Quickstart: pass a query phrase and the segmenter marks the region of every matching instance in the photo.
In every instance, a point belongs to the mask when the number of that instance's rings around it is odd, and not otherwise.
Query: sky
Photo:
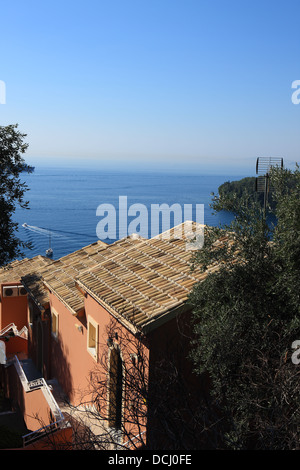
[[[0,125],[19,123],[20,131],[26,133],[29,146],[25,159],[29,163],[42,166],[53,165],[124,168],[169,169],[187,172],[254,174],[256,159],[260,156],[281,156],[288,167],[299,160],[300,105],[292,103],[292,83],[300,78],[299,48],[300,44],[300,0],[104,0],[42,0],[15,0],[1,3],[0,43],[1,47],[0,84],[5,84],[5,103],[0,103]]]

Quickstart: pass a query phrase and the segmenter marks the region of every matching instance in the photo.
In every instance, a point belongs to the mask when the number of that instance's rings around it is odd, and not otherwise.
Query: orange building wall
[[[91,395],[88,395],[89,378],[91,372],[97,371],[98,377],[107,381],[107,368],[103,369],[101,363],[104,353],[104,360],[108,361],[109,356],[107,342],[107,329],[113,320],[112,316],[99,304],[91,297],[88,294],[85,300],[85,314],[80,318],[73,315],[54,295],[50,293],[50,306],[59,314],[58,327],[59,332],[57,339],[52,338],[51,343],[51,366],[52,376],[57,379],[74,406],[78,406],[82,402],[83,396],[85,402],[91,399]],[[130,331],[117,322],[116,326],[118,333],[118,339],[114,338],[115,344],[119,344],[121,350],[122,360],[128,364],[131,360],[130,354],[135,352],[134,337]],[[98,361],[95,360],[87,350],[87,326],[90,316],[94,322],[98,324]],[[143,347],[145,356],[148,362],[149,356],[149,352],[146,345]],[[139,431],[132,426],[131,432],[136,435]],[[122,344],[122,337],[127,339]],[[77,328],[82,326],[82,332]]]
[[[72,450],[72,442],[73,432],[71,426],[66,428],[57,430],[56,432],[50,435],[31,444],[25,446],[22,450]]]
[[[39,429],[44,426],[46,426],[52,422],[51,411],[49,406],[41,389],[38,389],[31,392],[23,392],[24,394],[25,413],[24,418],[27,428],[31,431],[35,431]]]
[[[26,426],[29,431],[35,431],[41,428],[42,426],[50,424],[51,420],[51,411],[47,401],[41,389],[37,389],[27,392],[25,391],[14,366],[12,365],[4,370],[2,367],[2,381],[5,386],[5,391],[6,395],[11,401],[14,408],[19,408],[23,416]]]
[[[193,363],[188,357],[191,350],[191,341],[193,337],[189,312],[179,314],[174,318],[151,332],[149,336],[150,352],[149,381],[152,395],[159,398],[163,405],[158,414],[156,409],[157,403],[154,399],[154,412],[149,408],[148,425],[148,443],[154,448],[169,449],[174,445],[168,433],[168,428],[174,426],[176,422],[172,416],[171,410],[176,410],[177,424],[180,428],[180,437],[186,446],[190,445],[190,429],[197,433],[193,419],[193,411],[198,409],[201,398],[208,392],[209,382],[206,374],[199,376],[193,372]],[[168,422],[164,423],[164,416],[169,414]]]
[[[101,357],[101,351],[107,350],[107,327],[110,323],[112,319],[111,315],[99,304],[92,298],[88,294],[85,300],[85,312],[84,316],[80,317],[75,316],[59,301],[55,295],[50,294],[50,306],[59,314],[58,327],[59,333],[57,339],[52,338],[51,343],[51,374],[59,381],[65,392],[69,394],[73,390],[78,390],[85,391],[87,387],[89,374],[98,364],[87,350],[87,326],[88,318],[91,317],[94,322],[98,324],[98,353]],[[81,396],[73,394],[70,398],[74,404],[78,404]],[[127,330],[119,324],[120,329]],[[77,328],[82,326],[82,332]]]
[[[82,323],[52,294],[50,294],[50,301],[51,311],[53,308],[58,315],[58,334],[56,338],[51,332],[50,362],[51,364],[51,375],[57,379],[70,400],[75,405],[79,404],[80,398],[75,396],[75,391],[79,389],[81,390],[86,387],[86,376],[93,364],[92,359],[88,354],[86,350],[86,334],[84,326],[82,333],[74,325]]]
[[[114,344],[119,346],[124,367],[129,375],[132,362],[132,354],[140,353],[145,370],[144,381],[146,384],[148,380],[149,354],[149,346],[146,338],[140,341],[136,338],[132,332],[120,323],[103,307],[90,296],[88,294],[85,301],[86,315],[88,319],[89,315],[93,320],[99,324],[99,362],[106,361],[106,366],[99,368],[103,376],[107,381],[107,376],[109,356],[107,343],[108,337],[108,333],[111,334]],[[130,405],[131,400],[130,393],[131,385],[126,386],[127,379],[125,376],[125,387],[123,399],[123,417],[126,422],[126,411]],[[145,421],[141,420],[138,425],[131,418],[130,420],[133,424],[127,426],[127,432],[133,435],[135,435],[144,430]]]
[[[1,292],[0,315],[0,331],[13,322],[20,331],[24,327],[22,326],[27,326],[27,310],[28,306],[27,301],[27,296],[5,297],[2,296],[2,290],[3,286],[12,284],[5,284],[1,285]],[[18,337],[11,337],[8,342],[5,343],[6,347],[6,357],[20,353],[28,354],[28,341],[22,338]]]
[[[27,325],[27,296],[5,297],[2,296],[2,287],[9,284],[2,284],[1,287],[1,299],[0,322],[0,331],[6,326],[11,323],[15,323],[15,324],[19,330],[25,325]]]
[[[6,350],[6,354],[7,358],[8,358],[15,355],[20,355],[25,354],[23,355],[27,356],[28,350],[28,340],[18,337],[11,337],[8,342],[5,342]]]

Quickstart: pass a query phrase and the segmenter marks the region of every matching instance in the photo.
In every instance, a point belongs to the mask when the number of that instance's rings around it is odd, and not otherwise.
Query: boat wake
[[[25,224],[22,224],[22,227],[35,233],[49,237],[50,234],[53,237],[61,238],[64,236],[58,233],[57,233],[53,230],[48,229],[35,226],[29,225],[27,223],[23,223]]]
[[[23,223],[22,226],[24,229],[30,233],[30,237],[38,238],[38,236],[46,236],[49,240],[49,247],[46,251],[46,256],[52,258],[53,254],[53,250],[51,247],[51,240],[55,239],[59,239],[61,244],[61,242],[66,242],[70,243],[70,240],[76,240],[79,236],[83,241],[84,237],[89,243],[95,242],[95,238],[88,235],[74,232],[70,232],[62,230],[53,229],[40,227],[27,224],[28,223]],[[53,244],[56,245],[56,243]]]

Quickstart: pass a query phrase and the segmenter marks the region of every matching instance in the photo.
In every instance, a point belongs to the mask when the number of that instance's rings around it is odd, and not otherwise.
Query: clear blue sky
[[[6,83],[6,104],[0,104],[0,125],[19,123],[20,130],[28,134],[27,160],[32,163],[46,165],[53,163],[72,165],[85,163],[99,167],[114,164],[118,167],[140,166],[221,173],[225,170],[255,173],[255,161],[258,156],[283,156],[286,162],[299,161],[300,106],[291,103],[292,81],[300,79],[300,0],[216,0],[70,0],[50,1],[16,0],[12,2],[2,2],[0,34],[1,46],[0,79]]]

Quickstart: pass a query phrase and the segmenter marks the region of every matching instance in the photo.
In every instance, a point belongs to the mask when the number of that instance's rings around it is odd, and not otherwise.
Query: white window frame
[[[30,299],[28,299],[28,324],[32,329],[34,314],[34,310],[33,301]]]
[[[51,308],[51,332],[52,336],[56,339],[58,338],[59,324],[59,315],[57,311],[55,309]],[[56,327],[54,332],[53,330],[53,317],[55,317],[55,325]]]
[[[98,341],[99,329],[99,325],[92,317],[88,316],[87,323],[87,350],[92,357],[97,361],[98,357]],[[94,340],[95,344],[92,348],[90,345],[90,324],[95,330],[95,338]]]

